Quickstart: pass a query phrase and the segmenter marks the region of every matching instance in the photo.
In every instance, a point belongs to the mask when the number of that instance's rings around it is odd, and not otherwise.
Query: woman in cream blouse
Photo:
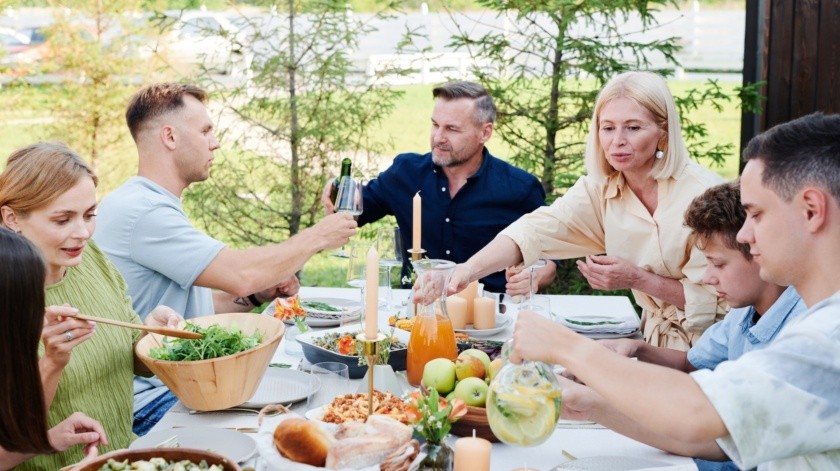
[[[661,76],[648,72],[628,72],[613,78],[600,93],[596,102],[585,154],[587,172],[563,197],[522,217],[503,231],[488,245],[455,270],[449,291],[460,291],[469,282],[506,267],[522,263],[527,266],[539,258],[558,259],[585,257],[585,261],[577,261],[578,267],[594,289],[631,289],[637,302],[642,308],[642,331],[647,342],[656,346],[687,350],[706,328],[724,316],[725,306],[712,289],[701,283],[706,263],[705,257],[689,240],[690,231],[683,224],[683,213],[693,198],[708,188],[722,182],[720,177],[692,161],[682,139],[679,120],[673,98]]]

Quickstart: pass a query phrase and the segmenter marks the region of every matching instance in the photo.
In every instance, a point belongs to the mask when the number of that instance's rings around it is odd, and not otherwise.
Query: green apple
[[[459,381],[469,377],[484,378],[486,373],[485,367],[481,360],[475,356],[461,353],[455,361],[455,372],[456,376]]]
[[[446,395],[445,398],[448,402],[451,402],[454,397],[455,399],[455,394],[454,390],[453,390]],[[457,381],[456,383],[456,389],[457,387]]]
[[[482,378],[471,377],[463,380],[459,381],[454,391],[455,397],[460,399],[465,402],[468,406],[479,407],[484,407],[485,405],[488,388],[488,386]]]
[[[499,358],[495,358],[490,364],[488,375],[489,381],[492,381],[504,365],[503,359]]]
[[[462,355],[469,355],[478,358],[484,364],[485,373],[489,372],[491,361],[487,353],[481,350],[472,348],[463,351],[459,354],[459,358]]]
[[[447,358],[436,358],[426,363],[424,367],[422,378],[422,384],[428,387],[436,389],[439,394],[446,395],[454,389],[456,376],[455,373],[455,363]]]

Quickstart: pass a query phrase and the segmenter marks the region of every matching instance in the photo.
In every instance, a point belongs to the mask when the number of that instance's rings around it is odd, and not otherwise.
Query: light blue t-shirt
[[[723,362],[714,370],[702,369],[690,374],[706,395],[725,424],[729,434],[717,440],[723,451],[743,469],[758,466],[759,471],[782,470],[840,470],[840,291],[787,324],[773,342],[765,348],[748,352],[736,360]]]
[[[212,292],[209,288],[193,286],[195,280],[223,248],[225,244],[212,238],[194,227],[183,210],[179,199],[161,186],[143,177],[134,177],[104,198],[97,211],[98,224],[94,239],[125,278],[134,309],[143,318],[158,305],[167,305],[187,318],[214,314]],[[156,378],[135,377],[134,386],[135,397],[134,408],[135,412],[166,392],[165,386]]]
[[[747,352],[766,347],[790,320],[807,311],[807,309],[796,290],[791,286],[784,290],[774,304],[753,324],[752,320],[755,310],[752,306],[730,310],[723,320],[709,327],[687,353],[687,359],[697,369],[715,369],[719,363],[728,360],[735,360]]]

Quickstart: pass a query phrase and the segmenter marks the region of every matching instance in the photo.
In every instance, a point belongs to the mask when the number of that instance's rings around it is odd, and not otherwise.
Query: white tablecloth
[[[551,438],[541,445],[529,448],[515,447],[499,443],[493,445],[491,460],[492,471],[506,471],[525,466],[535,469],[548,470],[568,460],[562,454],[563,450],[578,458],[609,456],[625,456],[655,460],[671,465],[654,469],[659,470],[696,470],[692,459],[672,455],[623,436],[605,428],[590,428],[560,425]],[[628,298],[621,296],[552,296],[545,297],[541,302],[550,304],[550,311],[557,315],[592,315],[622,317],[634,311]],[[178,402],[152,430],[155,431],[190,426],[200,426],[225,428],[246,427],[257,427],[256,414],[248,413],[219,412],[192,414]],[[301,291],[301,297],[335,297],[359,300],[359,290],[340,288],[315,288],[303,287]],[[272,361],[291,364],[296,368],[302,359],[285,353],[285,339],[279,346]],[[512,324],[490,338],[504,340],[512,336]],[[519,304],[506,304],[506,314],[515,319]],[[398,300],[406,299],[408,292],[404,290],[395,290],[394,297]],[[305,401],[292,407],[293,411],[303,414],[306,408]],[[244,464],[260,469],[259,458],[254,458]],[[387,323],[387,312],[378,317],[383,330]],[[353,393],[357,389],[361,380],[350,380]],[[453,449],[456,437],[450,436],[448,440]]]

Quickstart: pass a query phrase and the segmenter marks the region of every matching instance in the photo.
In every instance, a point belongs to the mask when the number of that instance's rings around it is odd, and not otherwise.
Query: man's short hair
[[[206,104],[208,94],[202,89],[193,85],[169,82],[149,85],[136,93],[131,99],[126,111],[126,121],[132,136],[136,141],[138,135],[144,124],[161,115],[184,106],[184,96],[189,95]]]
[[[750,248],[748,244],[738,242],[736,238],[739,231],[745,222],[746,214],[740,200],[740,191],[739,182],[735,181],[722,184],[709,188],[691,202],[684,216],[685,225],[692,230],[696,245],[701,249],[716,235],[720,236],[725,246],[731,249],[740,251],[746,259],[751,260]]]
[[[816,112],[776,126],[753,138],[748,144],[743,153],[744,162],[754,159],[764,162],[762,181],[763,185],[773,191],[784,201],[789,201],[805,186],[816,185],[830,193],[840,205],[840,114],[826,115]]]
[[[479,125],[487,123],[494,123],[496,116],[496,108],[492,99],[484,87],[476,83],[470,82],[463,81],[459,82],[451,82],[435,87],[432,92],[435,99],[439,98],[445,100],[454,100],[464,98],[468,98],[474,100],[475,104],[475,120]]]

